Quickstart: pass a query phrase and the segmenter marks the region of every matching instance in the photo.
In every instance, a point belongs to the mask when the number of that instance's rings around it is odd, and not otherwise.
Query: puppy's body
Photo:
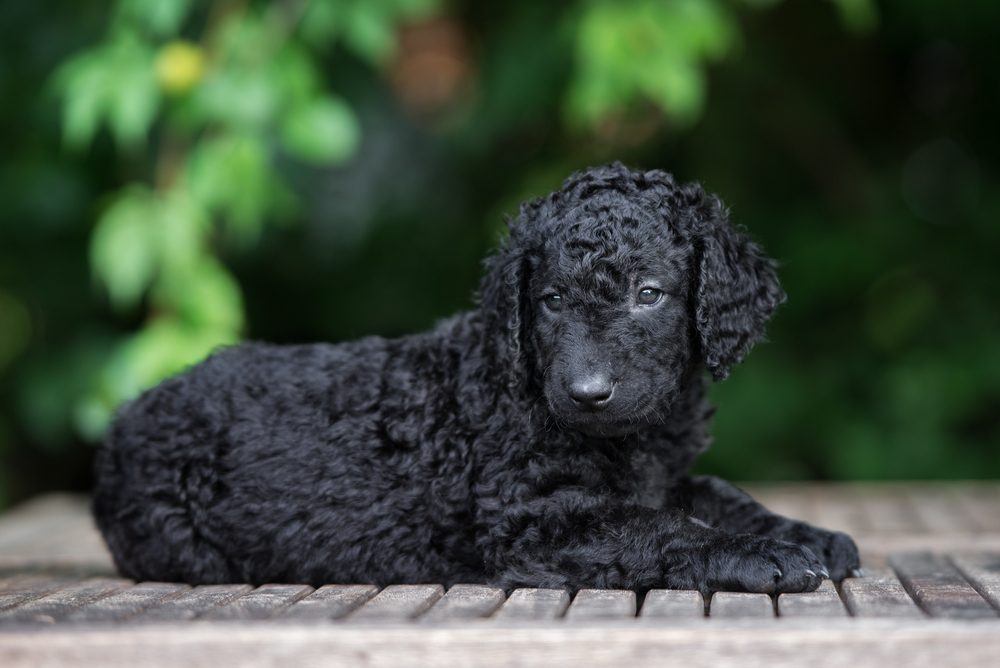
[[[340,345],[276,346],[250,343],[219,352],[195,368],[156,387],[122,410],[99,456],[95,515],[123,575],[139,579],[209,582],[490,582],[506,586],[739,589],[757,591],[798,591],[817,587],[825,567],[837,578],[859,565],[851,539],[771,514],[722,480],[687,477],[693,459],[708,445],[704,369],[721,378],[762,333],[763,323],[781,297],[770,265],[754,246],[730,229],[716,201],[690,185],[686,191],[661,172],[635,173],[617,165],[574,176],[560,192],[525,207],[505,247],[490,262],[477,308],[422,334],[390,340],[374,337]]]

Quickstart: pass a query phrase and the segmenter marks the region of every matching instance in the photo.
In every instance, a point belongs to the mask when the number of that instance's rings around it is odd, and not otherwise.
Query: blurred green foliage
[[[957,9],[931,0],[581,0],[559,3],[416,0],[118,0],[8,4],[0,31],[0,121],[7,134],[0,183],[0,505],[44,488],[87,486],[91,452],[117,404],[222,345],[248,337],[280,341],[327,340],[415,331],[468,304],[485,254],[518,201],[553,189],[571,169],[617,159],[704,181],[778,259],[790,299],[772,325],[770,338],[729,381],[715,388],[717,442],[702,467],[736,479],[966,477],[1000,476],[1000,319],[997,308],[1000,189],[996,184],[999,53],[992,46],[1000,5],[974,2]]]

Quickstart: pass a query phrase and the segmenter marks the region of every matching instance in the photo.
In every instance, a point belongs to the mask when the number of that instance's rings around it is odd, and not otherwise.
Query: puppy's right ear
[[[487,343],[501,368],[506,371],[507,384],[512,389],[523,388],[529,376],[529,363],[527,333],[529,314],[527,306],[528,284],[528,263],[521,245],[518,241],[516,228],[511,226],[511,234],[485,263],[486,270],[478,295],[479,308],[485,329],[484,334]]]

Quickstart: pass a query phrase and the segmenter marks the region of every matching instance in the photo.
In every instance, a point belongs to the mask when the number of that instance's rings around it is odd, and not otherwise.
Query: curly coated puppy
[[[825,575],[840,580],[859,567],[858,551],[850,537],[773,514],[727,481],[687,475],[694,459],[709,444],[706,374],[721,381],[763,335],[765,322],[784,298],[771,260],[731,224],[720,200],[661,171],[631,171],[618,163],[573,174],[556,193],[523,205],[504,245],[488,260],[476,307],[442,322],[429,332],[395,339],[372,337],[348,343],[284,346],[250,343],[222,350],[186,372],[164,382],[122,409],[98,457],[94,513],[121,573],[132,578],[197,583],[464,582],[533,587],[730,590],[791,593],[816,589]]]

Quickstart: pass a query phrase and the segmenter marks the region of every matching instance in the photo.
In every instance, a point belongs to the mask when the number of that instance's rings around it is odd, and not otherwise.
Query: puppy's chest
[[[648,451],[638,451],[631,457],[631,466],[634,500],[636,504],[652,508],[662,508],[666,501],[669,478],[669,473],[667,467],[661,458]]]

